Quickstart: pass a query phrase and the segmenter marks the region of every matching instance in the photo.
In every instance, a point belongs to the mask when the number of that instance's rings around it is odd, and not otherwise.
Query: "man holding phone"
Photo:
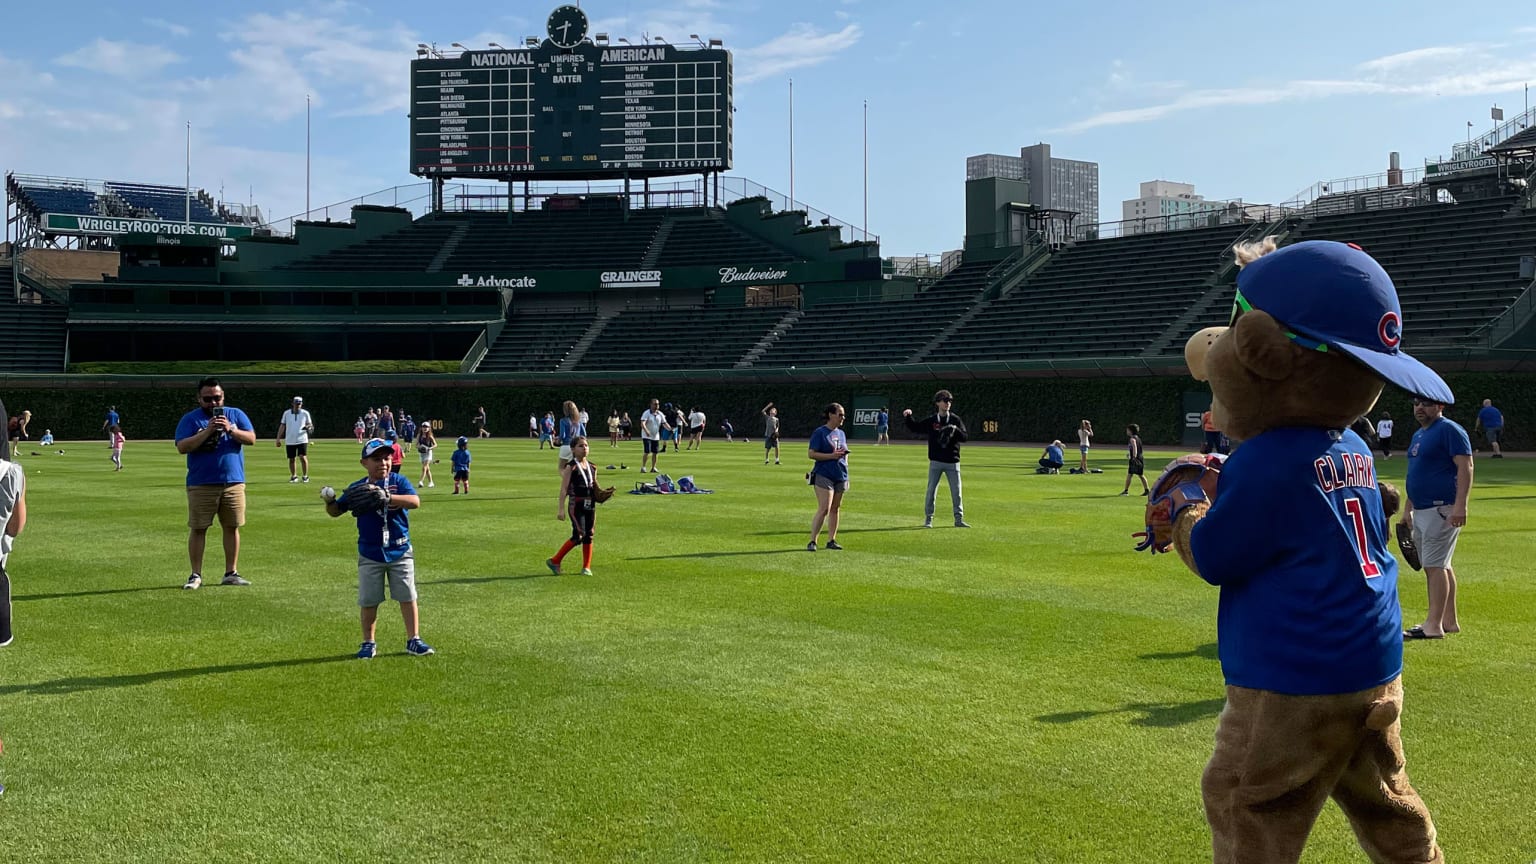
[[[246,414],[238,408],[224,406],[224,390],[217,378],[209,377],[198,382],[200,407],[189,412],[179,420],[175,436],[177,451],[187,456],[187,492],[190,530],[188,544],[191,574],[182,588],[194,591],[202,586],[201,572],[208,529],[217,515],[221,524],[225,557],[225,574],[220,584],[242,586],[251,584],[238,574],[239,529],[245,522],[245,483],[242,446],[254,445],[256,438],[254,427]]]

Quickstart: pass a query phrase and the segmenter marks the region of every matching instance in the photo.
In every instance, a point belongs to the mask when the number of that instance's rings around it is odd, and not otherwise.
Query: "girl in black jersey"
[[[555,575],[561,574],[561,563],[566,554],[580,544],[582,551],[583,568],[580,575],[592,575],[591,565],[596,503],[594,497],[597,487],[594,468],[587,459],[589,448],[586,436],[577,436],[570,441],[572,461],[561,469],[562,479],[557,508],[557,520],[564,521],[569,517],[573,532],[553,558],[547,559],[546,564]]]

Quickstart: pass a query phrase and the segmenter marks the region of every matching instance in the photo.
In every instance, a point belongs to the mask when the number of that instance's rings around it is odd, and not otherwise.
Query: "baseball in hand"
[[[334,503],[337,497],[336,492],[333,487],[327,485],[322,487],[320,491],[320,496],[325,503]]]

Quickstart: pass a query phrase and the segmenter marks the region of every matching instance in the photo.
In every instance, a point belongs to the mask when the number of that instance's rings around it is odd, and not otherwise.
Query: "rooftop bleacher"
[[[194,222],[214,223],[226,221],[204,202],[201,195],[194,193],[189,197],[187,187],[181,187],[109,181],[104,185],[110,202],[114,196],[129,211],[118,215],[160,219],[167,221],[181,221],[187,218]]]
[[[929,357],[983,360],[1016,359],[1052,359],[1101,356],[1134,356],[1145,350],[1211,287],[1208,281],[1219,269],[1224,252],[1249,226],[1227,225],[1218,227],[1079,242],[1055,252],[1051,260],[1013,290],[948,337]]]
[[[96,193],[82,185],[75,185],[67,181],[40,181],[19,180],[8,177],[7,192],[13,200],[35,218],[47,213],[82,215],[101,215]]]
[[[708,214],[690,218],[674,218],[657,260],[657,265],[663,267],[702,266],[736,262],[755,264],[767,264],[794,261],[795,257],[784,251],[768,245],[746,234],[738,228]]]
[[[957,266],[927,290],[909,299],[827,303],[807,308],[801,318],[752,365],[762,367],[901,363],[919,351],[980,298],[996,262],[980,262]]]

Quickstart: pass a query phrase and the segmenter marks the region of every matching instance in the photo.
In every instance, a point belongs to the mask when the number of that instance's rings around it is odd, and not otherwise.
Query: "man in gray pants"
[[[941,476],[947,478],[952,502],[955,527],[970,528],[963,518],[963,511],[959,448],[968,439],[963,420],[951,412],[953,397],[949,390],[938,390],[934,397],[935,414],[920,421],[914,419],[912,409],[904,409],[903,416],[907,429],[914,434],[926,434],[928,439],[929,473],[925,500],[925,527],[932,527],[937,487]]]

